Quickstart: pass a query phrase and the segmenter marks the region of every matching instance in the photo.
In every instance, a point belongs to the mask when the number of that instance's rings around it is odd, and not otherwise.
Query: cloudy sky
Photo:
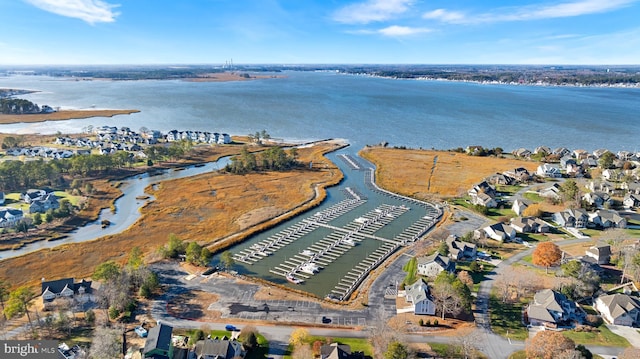
[[[1,0],[0,8],[0,64],[24,65],[37,64],[220,64],[231,58],[236,63],[302,64],[306,63],[465,64],[640,64],[640,0],[374,0],[9,0]]]

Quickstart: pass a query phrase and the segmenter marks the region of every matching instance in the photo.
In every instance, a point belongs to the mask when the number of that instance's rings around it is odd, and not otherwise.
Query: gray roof
[[[241,344],[236,341],[232,341],[224,339],[207,339],[205,340],[201,340],[196,343],[195,351],[197,358],[210,357],[224,359],[230,359],[240,355],[241,351],[242,351]]]
[[[451,264],[449,258],[445,256],[443,256],[438,253],[437,253],[432,254],[432,255],[424,257],[418,257],[417,260],[417,264],[427,264],[432,262],[436,263],[441,267],[444,269],[448,269]]]
[[[609,309],[610,314],[614,319],[619,317],[633,310],[640,311],[640,304],[637,299],[625,294],[613,294],[599,297],[598,299],[602,301]]]
[[[171,326],[161,323],[160,324],[152,328],[148,331],[148,335],[145,343],[144,352],[145,354],[157,349],[164,351],[169,351],[171,343],[171,339],[172,333],[173,328]]]
[[[421,279],[411,285],[404,288],[407,296],[409,296],[414,304],[422,301],[426,299],[429,299],[428,294],[428,287],[426,283]]]

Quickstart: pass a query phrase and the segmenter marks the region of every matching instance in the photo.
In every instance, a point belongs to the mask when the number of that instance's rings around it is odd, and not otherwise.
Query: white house
[[[516,215],[521,216],[524,211],[530,204],[530,202],[525,200],[519,199],[517,199],[513,202],[512,209],[516,214]]]
[[[479,231],[478,235],[484,235],[487,237],[501,242],[514,240],[516,236],[516,232],[515,229],[508,225],[501,223],[498,223],[485,227],[480,230]]]
[[[537,167],[536,174],[542,177],[557,178],[562,177],[560,169],[556,166],[546,163],[543,164]]]
[[[417,273],[422,276],[433,277],[437,276],[440,272],[445,271],[453,272],[455,269],[455,263],[451,261],[448,257],[440,255],[438,252],[432,255],[425,257],[417,257]]]
[[[52,281],[42,281],[41,286],[41,296],[44,309],[46,310],[53,306],[56,299],[61,298],[75,299],[80,302],[85,302],[90,300],[90,298],[92,287],[92,282],[83,280],[75,283],[73,278],[65,278]]]
[[[436,311],[436,306],[432,299],[430,298],[429,291],[427,284],[421,279],[415,283],[411,285],[405,287],[405,300],[409,303],[411,303],[414,314],[425,315],[434,315]]]
[[[594,308],[598,311],[607,322],[615,325],[632,326],[637,325],[640,321],[640,303],[637,298],[624,294],[618,294],[606,295],[598,297],[594,303]]]
[[[14,227],[19,221],[23,219],[23,212],[22,210],[6,207],[0,207],[0,228],[7,228]]]

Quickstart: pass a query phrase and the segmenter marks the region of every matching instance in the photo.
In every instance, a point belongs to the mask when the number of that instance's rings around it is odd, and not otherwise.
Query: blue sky
[[[526,0],[518,1],[496,0],[358,0],[351,1],[329,0],[1,0],[0,8],[0,64],[24,65],[37,64],[220,64],[231,58],[235,63],[300,64],[338,63],[343,64],[374,63],[395,64],[407,63],[420,64],[640,64],[640,0]]]

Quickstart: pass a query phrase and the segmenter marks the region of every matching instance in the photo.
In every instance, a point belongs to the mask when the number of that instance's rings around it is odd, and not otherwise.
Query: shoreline
[[[15,115],[13,114],[0,114],[0,125],[16,124],[21,123],[36,123],[50,121],[63,121],[75,119],[83,119],[95,117],[113,117],[119,115],[128,115],[141,112],[136,109],[112,110],[102,109],[100,110],[62,110],[50,113],[26,114]]]

